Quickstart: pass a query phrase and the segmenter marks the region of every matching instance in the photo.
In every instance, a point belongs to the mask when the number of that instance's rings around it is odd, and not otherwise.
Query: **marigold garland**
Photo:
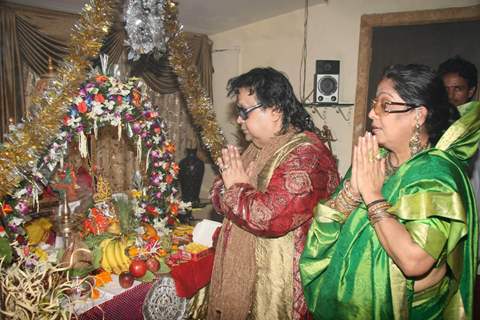
[[[200,132],[203,145],[208,149],[213,160],[221,156],[221,151],[227,142],[217,121],[215,113],[210,99],[201,85],[198,70],[192,62],[193,61],[191,52],[187,44],[185,35],[177,18],[178,12],[176,3],[170,0],[164,2],[164,8],[165,14],[164,19],[165,35],[169,39],[167,44],[169,61],[175,72],[178,78],[181,90],[187,102],[187,107],[192,117],[194,125]]]

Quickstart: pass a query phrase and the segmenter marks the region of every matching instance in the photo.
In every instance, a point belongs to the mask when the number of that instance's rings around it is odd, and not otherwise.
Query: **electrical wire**
[[[307,35],[308,27],[308,20],[309,14],[308,10],[309,6],[309,1],[305,0],[304,19],[304,31],[303,44],[300,64],[299,77],[299,89],[300,99],[303,104],[307,99],[309,98],[305,96],[306,86],[306,73],[307,51],[307,47],[308,33]],[[309,96],[312,94],[310,92]]]

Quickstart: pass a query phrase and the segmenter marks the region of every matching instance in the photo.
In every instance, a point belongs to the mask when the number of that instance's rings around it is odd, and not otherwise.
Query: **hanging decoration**
[[[52,82],[43,95],[34,99],[37,106],[32,112],[29,118],[19,124],[10,126],[10,131],[6,138],[6,142],[0,146],[0,198],[10,195],[18,188],[23,181],[29,180],[32,187],[28,192],[35,198],[38,191],[36,186],[38,181],[36,177],[37,163],[55,138],[62,124],[62,119],[72,98],[78,89],[80,83],[85,80],[85,75],[89,66],[89,59],[97,55],[102,45],[102,41],[111,26],[113,12],[112,8],[113,0],[93,0],[85,5],[78,21],[73,28],[70,40],[69,53],[65,58],[62,66],[58,69],[56,78]]]
[[[211,100],[206,93],[205,89],[201,85],[198,71],[193,62],[192,54],[188,47],[185,35],[178,20],[178,13],[177,4],[171,0],[165,0],[164,5],[164,21],[165,35],[168,40],[169,60],[170,64],[177,75],[181,90],[186,100],[188,109],[193,121],[194,126],[199,130],[202,142],[209,152],[211,157],[214,161],[221,156],[221,150],[226,144],[225,138],[217,121]]]
[[[164,0],[129,0],[125,15],[125,27],[128,38],[126,42],[129,46],[128,59],[135,61],[139,59],[141,55],[152,53],[155,58],[160,58],[166,51],[166,46],[163,21],[164,9]]]

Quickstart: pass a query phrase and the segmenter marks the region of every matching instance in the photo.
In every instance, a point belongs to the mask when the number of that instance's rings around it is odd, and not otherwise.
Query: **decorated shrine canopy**
[[[15,233],[22,233],[21,227],[26,213],[26,197],[31,197],[36,204],[43,185],[47,184],[53,170],[62,159],[66,151],[66,143],[77,135],[80,142],[80,151],[86,153],[86,132],[96,134],[98,128],[106,124],[117,126],[119,137],[125,130],[127,136],[133,139],[137,145],[138,159],[142,159],[142,152],[150,178],[142,207],[148,214],[143,215],[142,219],[147,220],[156,215],[175,214],[178,210],[179,203],[175,199],[175,190],[172,184],[178,170],[177,164],[169,164],[171,155],[174,151],[174,146],[165,139],[164,132],[165,126],[151,106],[143,104],[140,87],[134,78],[123,84],[116,79],[103,75],[98,75],[80,85],[85,79],[89,59],[97,55],[101,46],[101,40],[107,33],[112,21],[112,0],[95,0],[86,5],[71,36],[71,47],[56,77],[42,98],[35,99],[39,107],[32,117],[12,128],[8,136],[8,141],[1,146],[0,155],[0,198],[11,197],[13,201],[3,203],[3,213],[8,226]],[[164,10],[158,10],[163,16],[165,37],[168,51],[168,58],[177,76],[195,126],[199,131],[203,144],[211,153],[211,157],[215,159],[219,156],[225,140],[217,123],[210,100],[201,86],[197,70],[192,63],[191,55],[177,17],[177,6],[172,0],[161,1]]]

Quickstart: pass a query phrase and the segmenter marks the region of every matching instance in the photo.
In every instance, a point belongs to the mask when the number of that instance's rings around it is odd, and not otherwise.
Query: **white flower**
[[[165,192],[167,189],[167,183],[164,183],[164,182],[160,184],[160,190],[161,192]]]
[[[153,139],[156,145],[157,144],[160,142],[161,137],[159,134],[158,136],[154,136]]]
[[[20,218],[16,217],[15,217],[9,221],[9,224],[12,225],[16,226],[20,225],[24,223],[24,220]]]
[[[25,188],[21,188],[23,189],[20,189],[16,192],[15,193],[13,197],[16,199],[18,199],[25,195],[27,193],[27,189]]]
[[[145,230],[143,226],[140,226],[136,228],[135,231],[137,234],[144,234],[145,232]]]
[[[114,118],[110,120],[110,124],[113,126],[118,126],[119,124],[120,122],[121,124],[121,118],[117,117],[114,117]]]
[[[190,209],[192,205],[192,203],[190,202],[186,202],[180,201],[179,204],[179,208],[182,209]]]
[[[95,115],[102,115],[104,112],[103,108],[103,104],[100,103],[96,101],[93,101],[92,104],[92,109],[91,113],[93,113]]]
[[[76,105],[77,105],[83,101],[83,98],[81,96],[77,96],[73,99],[73,103]]]

